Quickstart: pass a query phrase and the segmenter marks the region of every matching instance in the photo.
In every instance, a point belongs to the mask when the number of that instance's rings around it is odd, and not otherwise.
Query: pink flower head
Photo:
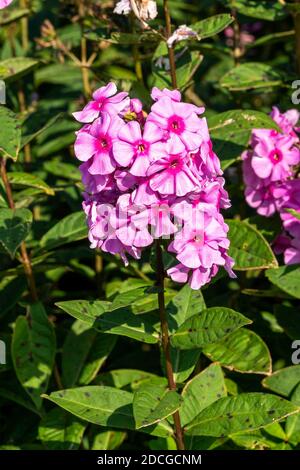
[[[196,113],[201,114],[205,108],[199,108],[194,105],[175,101],[168,96],[164,96],[153,104],[148,119],[156,124],[157,127],[163,129],[168,132],[170,136],[177,136],[185,146],[188,151],[194,151],[198,149],[201,144],[202,140],[201,136],[197,132],[201,124],[201,123]]]
[[[78,133],[74,148],[75,154],[78,159],[82,161],[86,161],[92,158],[93,160],[89,168],[89,173],[93,175],[106,175],[112,173],[117,166],[112,154],[113,143],[117,138],[120,128],[124,125],[123,121],[116,115],[112,116],[105,112],[103,112],[101,117],[96,119],[90,127],[88,132],[80,132]]]
[[[161,141],[163,136],[163,131],[159,129],[151,122],[146,123],[143,134],[140,125],[137,121],[132,121],[122,127],[118,135],[118,140],[114,141],[113,150],[114,157],[118,164],[124,167],[128,167],[128,171],[134,176],[146,176],[149,167],[151,162],[165,155],[166,153],[165,147]]]
[[[275,122],[276,122],[283,132],[284,134],[289,135],[297,139],[298,139],[297,131],[298,133],[300,129],[296,127],[300,117],[299,111],[295,109],[291,109],[285,112],[286,113],[281,113],[279,109],[275,106],[274,106],[270,115]]]
[[[93,100],[76,118],[85,123],[77,133],[74,148],[76,157],[81,161],[80,169],[85,190],[83,206],[87,219],[91,248],[98,248],[105,252],[119,255],[127,266],[127,254],[139,260],[143,249],[151,245],[156,237],[170,239],[168,250],[176,255],[178,265],[168,271],[172,279],[181,282],[189,282],[194,289],[198,289],[216,275],[221,265],[233,276],[232,268],[233,262],[227,253],[229,245],[228,229],[219,211],[230,206],[218,157],[214,154],[206,120],[197,117],[204,109],[191,104],[181,102],[181,95],[179,91],[152,89],[152,97],[155,102],[149,115],[143,112],[143,104],[137,99],[130,99],[125,93],[119,93],[112,83],[94,93]],[[127,5],[123,1],[118,3],[118,9],[123,10]],[[156,3],[148,1],[148,5]]]
[[[291,175],[292,171],[291,167],[298,164],[300,161],[300,152],[298,148],[294,146],[295,142],[295,138],[285,135],[278,134],[276,131],[264,129],[261,129],[253,131],[253,139],[255,143],[253,149],[253,154],[251,162],[252,167],[257,176],[263,179],[270,178],[271,181],[277,181],[285,179]]]
[[[293,236],[299,238],[300,236],[300,220],[292,214],[289,210],[290,209],[294,210],[296,213],[300,214],[300,179],[295,179],[286,181],[282,186],[281,184],[280,193],[277,189],[278,195],[281,199],[281,203],[279,207],[280,216],[283,222],[283,225],[286,231],[290,233]]]
[[[284,258],[285,264],[289,265],[294,264],[299,264],[300,262],[300,240],[298,237],[292,239],[289,247],[286,248],[284,252]]]
[[[5,8],[11,4],[13,0],[0,0],[0,10]]]
[[[101,112],[106,112],[112,115],[120,113],[123,109],[129,106],[129,98],[127,93],[123,92],[117,93],[117,88],[115,84],[111,82],[107,85],[100,88],[93,93],[93,100],[88,103],[83,109],[82,111],[73,113],[73,115],[77,121],[84,123],[90,123],[99,116]]]
[[[180,139],[174,137],[167,143],[167,155],[153,162],[149,168],[147,174],[149,176],[153,175],[149,183],[152,190],[158,192],[162,195],[171,195],[184,196],[199,187],[199,183],[196,177],[188,166],[188,157],[185,151],[185,148]]]

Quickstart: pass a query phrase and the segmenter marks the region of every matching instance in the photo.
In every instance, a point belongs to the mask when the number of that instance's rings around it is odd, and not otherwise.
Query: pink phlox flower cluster
[[[87,217],[91,247],[113,254],[119,254],[127,265],[127,254],[137,259],[141,257],[143,249],[153,244],[155,238],[169,239],[168,250],[175,255],[175,266],[168,270],[168,274],[176,282],[189,282],[193,289],[198,289],[216,275],[220,267],[224,267],[233,278],[233,261],[228,255],[229,243],[228,230],[220,211],[231,206],[226,190],[219,160],[214,152],[205,117],[200,117],[205,108],[182,102],[180,91],[154,88],[151,95],[154,102],[148,115],[144,112],[142,104],[138,99],[130,99],[127,93],[118,93],[114,84],[110,83],[93,93],[93,100],[80,112],[74,113],[74,117],[84,125],[77,133],[74,149],[76,157],[81,161],[80,169],[85,190],[83,207]]]
[[[299,245],[300,229],[300,221],[288,209],[292,209],[300,213],[300,181],[297,177],[298,167],[300,163],[299,136],[300,129],[297,125],[300,114],[295,108],[282,113],[274,106],[270,115],[280,128],[281,132],[275,130],[257,129],[253,131],[250,144],[250,149],[243,153],[243,172],[245,187],[245,197],[249,205],[257,210],[258,214],[268,217],[278,212],[282,220],[284,232],[276,240],[274,244],[274,250],[277,254],[284,253],[285,264],[297,263],[300,259]]]
[[[11,4],[13,0],[0,0],[0,10],[5,8]]]

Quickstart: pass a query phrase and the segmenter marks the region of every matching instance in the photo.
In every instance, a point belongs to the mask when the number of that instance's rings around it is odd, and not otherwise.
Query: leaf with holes
[[[212,364],[190,380],[185,386],[182,392],[182,396],[183,402],[180,409],[181,425],[185,426],[189,423],[204,409],[217,400],[227,395],[223,373],[219,364]]]
[[[227,368],[238,372],[262,374],[270,374],[272,369],[271,356],[268,348],[262,339],[255,333],[249,330],[243,328],[236,331],[220,341],[206,346],[203,351],[206,356],[213,361],[217,361]]]
[[[133,412],[137,429],[149,426],[159,422],[171,415],[180,408],[181,398],[177,392],[168,388],[167,380],[163,379],[151,379],[140,386],[134,395],[133,402]]]
[[[225,437],[231,434],[241,432],[248,430],[256,430],[283,419],[289,416],[300,412],[300,408],[288,401],[275,395],[260,393],[243,393],[235,397],[226,397],[222,398],[203,410],[186,428],[186,434],[191,435]]]
[[[213,343],[227,336],[235,330],[252,322],[249,319],[234,310],[223,307],[214,307],[202,311],[200,314],[191,317],[183,323],[181,327],[173,334],[171,336],[171,342],[172,346],[182,349],[189,349],[202,348],[211,343]]]

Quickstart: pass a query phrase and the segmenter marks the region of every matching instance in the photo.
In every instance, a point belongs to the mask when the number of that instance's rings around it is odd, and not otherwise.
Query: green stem
[[[300,75],[300,0],[295,0],[295,3],[299,5],[299,11],[295,11],[293,15],[295,29],[296,49],[296,65],[298,74]]]
[[[174,48],[172,45],[172,47],[168,47],[168,51],[170,66],[170,71],[172,86],[175,90],[177,87],[176,64],[175,59],[175,55]],[[172,34],[172,28],[170,12],[169,7],[168,0],[164,0],[164,10],[166,26],[166,30],[167,40]]]
[[[168,385],[170,390],[176,390],[176,383],[174,378],[173,369],[171,358],[171,349],[167,316],[165,307],[164,288],[164,269],[162,252],[159,240],[156,240],[156,254],[157,276],[158,297],[159,311],[161,327],[161,335],[162,347],[164,355]],[[176,445],[178,450],[183,450],[185,449],[183,437],[183,429],[182,431],[180,416],[177,410],[172,416],[174,421]]]

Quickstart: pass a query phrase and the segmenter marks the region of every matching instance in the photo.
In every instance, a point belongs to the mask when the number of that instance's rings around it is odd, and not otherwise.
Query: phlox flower
[[[278,107],[274,106],[270,115],[274,121],[278,124],[284,134],[289,135],[293,137],[298,139],[298,133],[300,129],[296,126],[299,120],[300,116],[299,111],[295,109],[291,109],[285,112],[286,113],[281,113]]]
[[[167,41],[168,47],[172,47],[174,44],[184,40],[191,39],[191,38],[196,39],[200,39],[200,37],[196,31],[195,31],[191,28],[185,25],[182,25],[178,27],[168,39]]]
[[[88,171],[93,175],[106,175],[112,173],[116,167],[116,163],[113,157],[112,150],[114,141],[117,139],[119,131],[124,124],[124,123],[117,115],[112,115],[112,116],[105,112],[103,112],[100,118],[97,118],[91,125],[88,132],[83,131],[78,133],[77,136],[74,147],[75,154],[78,159],[82,161],[86,161],[92,158],[93,159]]]
[[[130,13],[131,9],[131,7],[130,0],[122,0],[118,1],[113,11],[114,13],[122,15],[120,14],[122,14],[126,15]]]
[[[162,130],[158,129],[152,122],[146,122],[143,134],[139,123],[136,121],[131,121],[120,129],[117,140],[113,143],[113,151],[114,157],[118,164],[124,167],[128,167],[128,171],[135,176],[146,176],[151,162],[164,156],[166,153],[165,145],[161,142],[164,134]]]
[[[0,0],[0,10],[5,8],[11,4],[13,0]]]
[[[295,146],[296,140],[292,136],[278,134],[277,131],[265,129],[254,130],[252,137],[254,141],[253,154],[251,161],[252,168],[258,177],[263,179],[270,178],[271,181],[277,181],[285,179],[292,175],[292,171],[291,166],[296,165],[300,162],[300,150]]]
[[[170,136],[177,136],[185,146],[188,151],[193,151],[198,149],[201,144],[202,140],[201,136],[197,132],[200,126],[200,121],[197,115],[203,113],[203,108],[200,108],[188,103],[178,102],[167,96],[164,96],[152,105],[151,112],[148,117],[148,120],[154,122],[158,128],[166,130]]]
[[[72,113],[76,120],[82,123],[90,123],[99,116],[101,112],[106,112],[112,115],[120,113],[125,108],[129,106],[130,100],[128,96],[128,93],[124,92],[117,93],[117,88],[115,84],[111,82],[107,85],[100,88],[93,93],[93,100],[88,103],[81,111]]]

